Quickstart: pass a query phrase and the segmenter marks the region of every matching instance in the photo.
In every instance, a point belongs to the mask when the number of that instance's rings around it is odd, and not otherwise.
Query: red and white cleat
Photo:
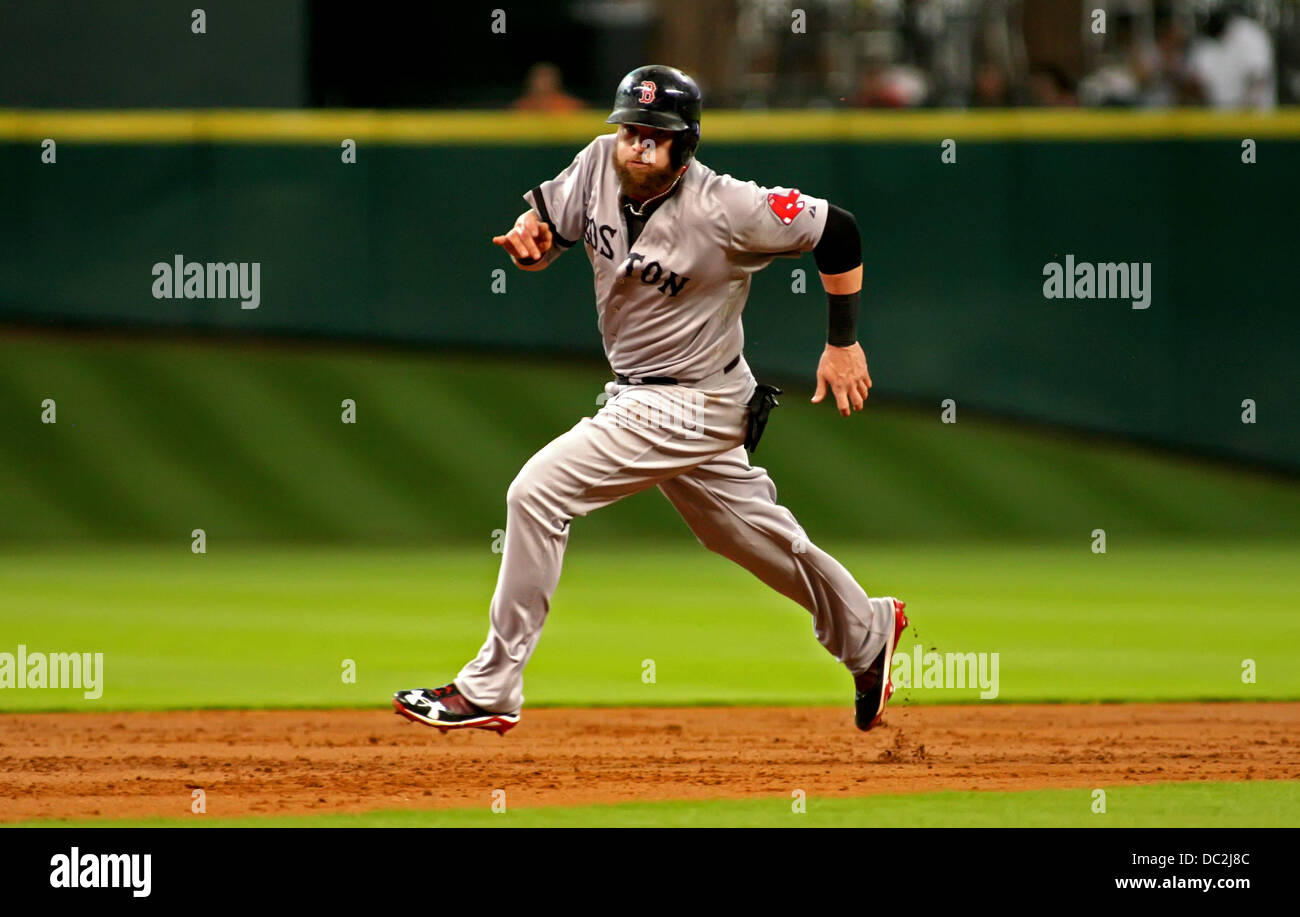
[[[881,724],[885,707],[894,693],[891,675],[892,660],[903,631],[909,623],[904,611],[906,603],[891,597],[894,609],[892,624],[893,633],[888,637],[882,650],[865,673],[858,679],[866,685],[855,692],[855,724],[860,730],[867,731]]]
[[[395,712],[413,721],[439,729],[443,734],[452,729],[476,728],[494,731],[501,735],[516,725],[520,718],[518,713],[510,714],[493,713],[479,708],[464,698],[453,683],[434,689],[423,688],[398,691],[392,699]],[[460,702],[452,705],[459,709],[451,709],[447,703],[453,698],[460,698]],[[457,712],[467,708],[470,712]]]

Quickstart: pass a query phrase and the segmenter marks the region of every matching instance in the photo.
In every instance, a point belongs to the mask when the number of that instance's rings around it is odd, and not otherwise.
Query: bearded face
[[[612,155],[612,161],[623,193],[636,200],[645,201],[662,194],[670,188],[681,172],[672,168],[671,146],[674,141],[673,132],[641,125],[625,124],[620,127]]]

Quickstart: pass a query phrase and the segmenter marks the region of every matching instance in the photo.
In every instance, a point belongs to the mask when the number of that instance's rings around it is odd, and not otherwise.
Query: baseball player
[[[767,188],[718,174],[694,157],[700,137],[701,94],[692,78],[669,66],[643,66],[620,82],[609,122],[618,130],[595,138],[560,174],[523,195],[529,206],[510,231],[493,239],[522,271],[542,271],[565,251],[581,242],[593,268],[599,330],[614,376],[601,409],[546,445],[525,464],[508,489],[504,553],[491,606],[489,635],[476,657],[447,686],[399,691],[392,702],[399,715],[440,729],[483,728],[503,734],[520,720],[523,671],[539,639],[559,577],[571,519],[653,486],[669,499],[704,546],[738,563],[811,613],[817,639],[855,678],[855,724],[864,731],[878,724],[893,690],[889,677],[893,653],[906,622],[903,603],[891,597],[871,598],[840,563],[809,541],[790,511],[776,502],[776,489],[765,470],[748,462],[780,390],[757,382],[744,359],[741,318],[752,276],[779,256],[812,251],[829,301],[829,335],[819,363],[814,404],[832,391],[841,416],[863,408],[872,382],[855,332],[862,273],[860,236],[852,213],[794,189]]]

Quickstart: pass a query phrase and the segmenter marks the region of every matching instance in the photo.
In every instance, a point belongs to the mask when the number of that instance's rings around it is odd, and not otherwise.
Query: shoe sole
[[[880,711],[870,723],[867,731],[881,724],[883,720],[883,713],[895,690],[892,681],[892,658],[901,639],[902,633],[909,623],[904,611],[906,603],[894,598],[895,632],[893,641],[885,661],[884,670],[887,674],[887,680]]]
[[[400,701],[393,699],[393,706],[396,713],[412,721],[437,729],[445,735],[449,730],[458,729],[478,728],[496,732],[502,736],[519,722],[519,715],[495,714],[469,719],[455,723],[445,723],[430,719],[405,707]]]

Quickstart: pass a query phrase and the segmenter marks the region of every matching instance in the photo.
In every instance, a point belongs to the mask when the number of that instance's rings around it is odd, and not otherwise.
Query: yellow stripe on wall
[[[380,144],[469,145],[582,142],[614,128],[604,123],[605,111],[559,115],[482,111],[268,110],[127,110],[73,111],[0,109],[0,141],[37,142],[45,138],[74,143],[233,143],[338,144],[345,138]],[[1300,138],[1300,108],[1289,108],[1266,114],[1187,110],[1090,110],[1068,109],[873,111],[705,111],[702,133],[706,142],[757,144],[794,141],[871,143],[904,141],[1093,140]]]

